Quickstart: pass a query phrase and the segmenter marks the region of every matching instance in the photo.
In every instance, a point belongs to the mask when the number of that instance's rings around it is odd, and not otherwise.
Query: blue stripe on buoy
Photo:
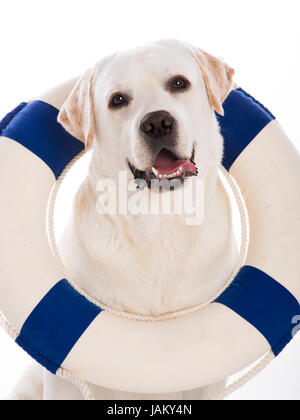
[[[23,102],[20,104],[5,116],[0,122],[0,136],[2,132],[4,130],[14,117],[17,114],[28,104],[25,102]]]
[[[73,347],[84,332],[102,310],[102,309],[89,301],[72,287],[67,280],[63,279],[54,286],[34,309],[26,320],[16,341],[16,343],[20,346],[37,361],[51,372],[55,374]]]
[[[32,152],[45,162],[53,172],[57,179],[68,164],[76,155],[84,149],[84,144],[80,141],[69,134],[57,121],[59,111],[54,107],[42,101],[34,101],[26,105],[23,103],[12,112],[5,117],[0,124],[2,128],[1,135],[7,137],[16,141]]]
[[[221,133],[224,139],[224,152],[222,164],[228,170],[243,151],[262,130],[268,124],[276,118],[267,109],[251,96],[243,90],[239,88],[230,93],[223,105],[224,111],[224,117],[216,114],[221,129]]]
[[[220,303],[231,309],[255,327],[266,339],[269,343],[275,356],[277,356],[291,340],[293,338],[294,320],[300,316],[300,305],[296,298],[283,286],[271,277],[262,271],[254,267],[248,266],[244,266],[240,271],[233,282],[215,302]]]

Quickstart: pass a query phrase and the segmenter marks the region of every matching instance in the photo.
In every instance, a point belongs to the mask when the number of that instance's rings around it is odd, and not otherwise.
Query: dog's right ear
[[[90,147],[94,136],[94,115],[92,93],[92,86],[93,72],[91,69],[86,72],[76,84],[60,110],[58,117],[58,120],[69,133],[78,139],[85,143],[86,148]]]
[[[233,81],[235,70],[222,60],[198,48],[196,48],[186,43],[188,49],[198,64],[203,76],[208,96],[209,101],[213,109],[220,115],[224,115],[223,103],[232,89],[237,87]]]

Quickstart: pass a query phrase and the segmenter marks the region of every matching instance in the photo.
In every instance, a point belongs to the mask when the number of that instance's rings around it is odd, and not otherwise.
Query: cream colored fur
[[[158,315],[191,307],[205,301],[224,285],[232,270],[237,256],[227,195],[216,174],[222,158],[223,147],[222,140],[214,113],[214,109],[222,114],[222,103],[232,87],[233,70],[222,61],[179,41],[160,41],[131,51],[118,53],[103,60],[85,74],[76,85],[62,107],[59,120],[68,131],[82,140],[94,150],[87,178],[79,188],[74,203],[73,213],[61,243],[61,253],[70,278],[97,300],[115,309],[139,314]],[[160,109],[166,110],[176,117],[179,130],[177,154],[189,158],[195,144],[195,160],[201,177],[205,184],[205,220],[200,226],[187,226],[182,215],[133,216],[129,215],[100,215],[96,210],[97,194],[96,187],[98,180],[107,177],[117,180],[119,170],[128,170],[128,176],[132,177],[127,164],[127,158],[141,171],[149,167],[151,158],[137,128],[139,122],[145,114]],[[94,391],[98,399],[186,399],[201,399],[210,395],[224,384],[179,394],[155,395],[127,394],[98,387]],[[80,394],[74,386],[44,372],[39,396],[35,395],[31,398],[50,399],[80,399]],[[183,75],[191,81],[191,88],[186,92],[175,95],[170,94],[164,87],[164,82],[172,75]],[[126,109],[111,112],[107,105],[111,93],[125,90],[134,99]],[[17,389],[15,393],[20,399],[28,397],[28,393]]]

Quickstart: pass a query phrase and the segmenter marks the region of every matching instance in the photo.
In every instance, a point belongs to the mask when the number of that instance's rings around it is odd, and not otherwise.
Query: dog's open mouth
[[[198,172],[196,165],[194,161],[195,151],[193,150],[192,154],[190,159],[181,159],[175,156],[171,151],[166,149],[162,149],[156,158],[151,169],[147,171],[141,171],[136,168],[129,161],[128,163],[131,171],[138,186],[142,187],[144,183],[140,181],[145,181],[149,188],[153,180],[162,180],[166,179],[170,180],[177,179],[183,181],[186,177],[197,176]]]

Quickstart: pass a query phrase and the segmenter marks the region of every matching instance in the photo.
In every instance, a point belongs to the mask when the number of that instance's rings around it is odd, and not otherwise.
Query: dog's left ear
[[[86,72],[76,84],[60,110],[58,117],[58,120],[69,133],[84,143],[87,148],[91,145],[94,135],[94,115],[92,93],[92,86],[93,72],[91,69]]]
[[[233,87],[233,76],[235,72],[233,68],[232,68],[222,60],[213,56],[206,52],[200,49],[189,46],[188,47],[190,51],[196,60],[202,72],[206,87],[209,101],[214,110],[220,115],[224,115],[223,103]]]

